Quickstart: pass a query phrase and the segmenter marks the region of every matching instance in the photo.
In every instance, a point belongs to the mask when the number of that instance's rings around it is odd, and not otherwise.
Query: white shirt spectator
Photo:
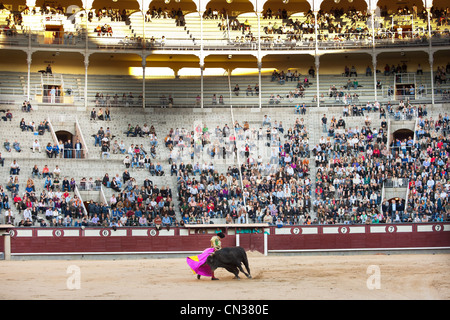
[[[53,172],[54,176],[55,176],[59,177],[61,172],[60,168],[57,166],[56,166]]]
[[[33,142],[33,146],[32,149],[34,153],[37,148],[38,152],[42,152],[41,151],[40,145],[38,140],[37,139]]]
[[[31,221],[32,221],[32,214],[31,209],[27,207],[24,211],[23,213],[23,217],[25,221],[28,219]]]

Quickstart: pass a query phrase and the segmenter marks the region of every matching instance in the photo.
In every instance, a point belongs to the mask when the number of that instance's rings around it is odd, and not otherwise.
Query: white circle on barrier
[[[387,232],[392,233],[394,233],[396,231],[396,227],[394,226],[388,226],[387,228]]]
[[[104,231],[103,229],[100,233],[102,237],[103,236],[106,237],[110,235],[110,231],[105,229]]]

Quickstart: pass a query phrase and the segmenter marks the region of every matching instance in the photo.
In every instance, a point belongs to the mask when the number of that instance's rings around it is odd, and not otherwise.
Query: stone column
[[[142,106],[144,110],[146,106],[146,69],[146,56],[143,56],[142,59],[143,81],[142,79]]]
[[[258,58],[257,67],[258,65],[258,85],[259,87],[258,100],[259,107],[261,110],[262,106],[262,78],[261,74],[262,66],[262,62],[260,58]]]
[[[200,105],[203,110],[204,102],[204,79],[203,75],[204,69],[204,63],[202,62],[200,62],[200,67],[201,79],[200,79],[201,81],[200,86],[201,84],[200,101]]]
[[[4,241],[4,260],[8,261],[11,260],[11,237],[9,233],[5,233],[4,235],[3,233]]]

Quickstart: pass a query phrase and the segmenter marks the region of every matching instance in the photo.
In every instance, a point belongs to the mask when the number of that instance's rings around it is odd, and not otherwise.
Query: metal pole
[[[316,91],[317,89],[317,107],[320,107],[320,95],[319,80],[319,76],[320,58],[317,54],[315,57],[316,76],[316,81],[317,85]]]
[[[142,93],[142,106],[144,110],[146,106],[146,83],[145,85],[146,77],[146,71],[145,73],[146,65],[146,57],[144,53],[146,49],[146,34],[145,30],[146,18],[146,13],[145,9],[142,4],[142,9],[141,11],[142,15],[143,35],[142,46],[143,54],[142,59],[143,77],[143,81],[142,86],[143,84]]]
[[[204,64],[201,63],[200,65],[201,79],[201,88],[200,101],[201,107],[203,110],[204,102],[204,79],[203,74],[204,68]]]
[[[430,15],[431,15],[430,11],[431,9],[427,3],[427,7],[426,9],[427,13],[428,27],[429,47],[429,59],[430,69],[431,85],[431,89],[432,105],[434,105],[435,101],[434,85],[433,66],[433,60],[432,43],[431,24],[431,19]]]
[[[145,19],[146,11],[145,13],[143,9],[142,11],[142,15],[143,27],[143,34],[142,47],[144,51],[146,47],[145,27]]]
[[[263,230],[264,234],[264,256],[267,256],[268,254],[268,236],[266,232],[264,231]]]
[[[375,14],[375,10],[371,10],[371,15],[372,31],[372,47],[375,48],[375,20],[374,16]]]
[[[146,78],[146,56],[143,56],[142,59],[143,78],[142,85],[142,97],[143,109],[145,109],[146,103],[146,82],[145,84]]]
[[[372,59],[373,72],[374,82],[374,98],[376,102],[377,100],[377,76],[376,72],[377,64],[377,55],[374,53],[373,52]]]
[[[314,10],[314,24],[315,44],[315,60],[316,76],[317,102],[317,107],[320,107],[320,102],[319,77],[319,69],[320,63],[318,53],[318,34],[317,36],[318,28],[317,19],[318,11]]]
[[[433,63],[434,57],[433,59],[433,54],[430,50],[429,55],[430,72],[431,82],[431,97],[433,107],[435,103],[434,80],[433,69]]]
[[[87,53],[85,56],[85,62],[84,60],[85,68],[85,83],[84,94],[84,98],[85,110],[87,110],[88,106],[88,72],[89,60],[89,56]]]
[[[85,85],[84,100],[85,110],[89,109],[88,108],[88,68],[89,62],[88,43],[88,37],[89,39],[88,30],[88,20],[89,10],[85,10],[85,20],[86,24],[85,33],[86,40],[85,45],[85,62],[84,60],[85,68]]]
[[[32,56],[32,52],[30,51],[28,51],[27,56],[27,98],[28,102],[30,100],[30,96],[31,76],[31,70]]]
[[[258,100],[260,110],[262,107],[262,89],[261,91],[262,85],[262,75],[261,77],[262,62],[260,61],[258,61],[258,85],[259,87]]]
[[[200,96],[201,100],[200,101],[201,107],[203,110],[204,101],[203,93],[204,94],[203,90],[204,82],[203,75],[204,67],[203,48],[204,44],[203,43],[203,16],[204,12],[201,8],[200,15],[200,25],[201,29],[200,46],[200,61],[201,81],[201,94]]]
[[[258,102],[260,110],[262,107],[262,82],[261,71],[262,67],[261,52],[261,37],[260,28],[261,30],[260,21],[260,17],[261,13],[259,9],[260,8],[257,8],[257,12],[258,32],[258,73],[258,79],[259,83],[258,84],[259,87]]]

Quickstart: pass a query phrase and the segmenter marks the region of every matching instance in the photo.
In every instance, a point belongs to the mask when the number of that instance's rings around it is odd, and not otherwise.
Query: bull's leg
[[[225,269],[231,273],[233,273],[235,275],[235,279],[240,279],[239,274],[238,276],[239,272],[238,268],[234,267],[225,267]]]
[[[251,278],[251,275],[250,274],[245,272],[241,265],[238,266],[238,267],[241,272],[245,274],[247,278]],[[248,269],[247,267],[247,271],[249,271]]]

